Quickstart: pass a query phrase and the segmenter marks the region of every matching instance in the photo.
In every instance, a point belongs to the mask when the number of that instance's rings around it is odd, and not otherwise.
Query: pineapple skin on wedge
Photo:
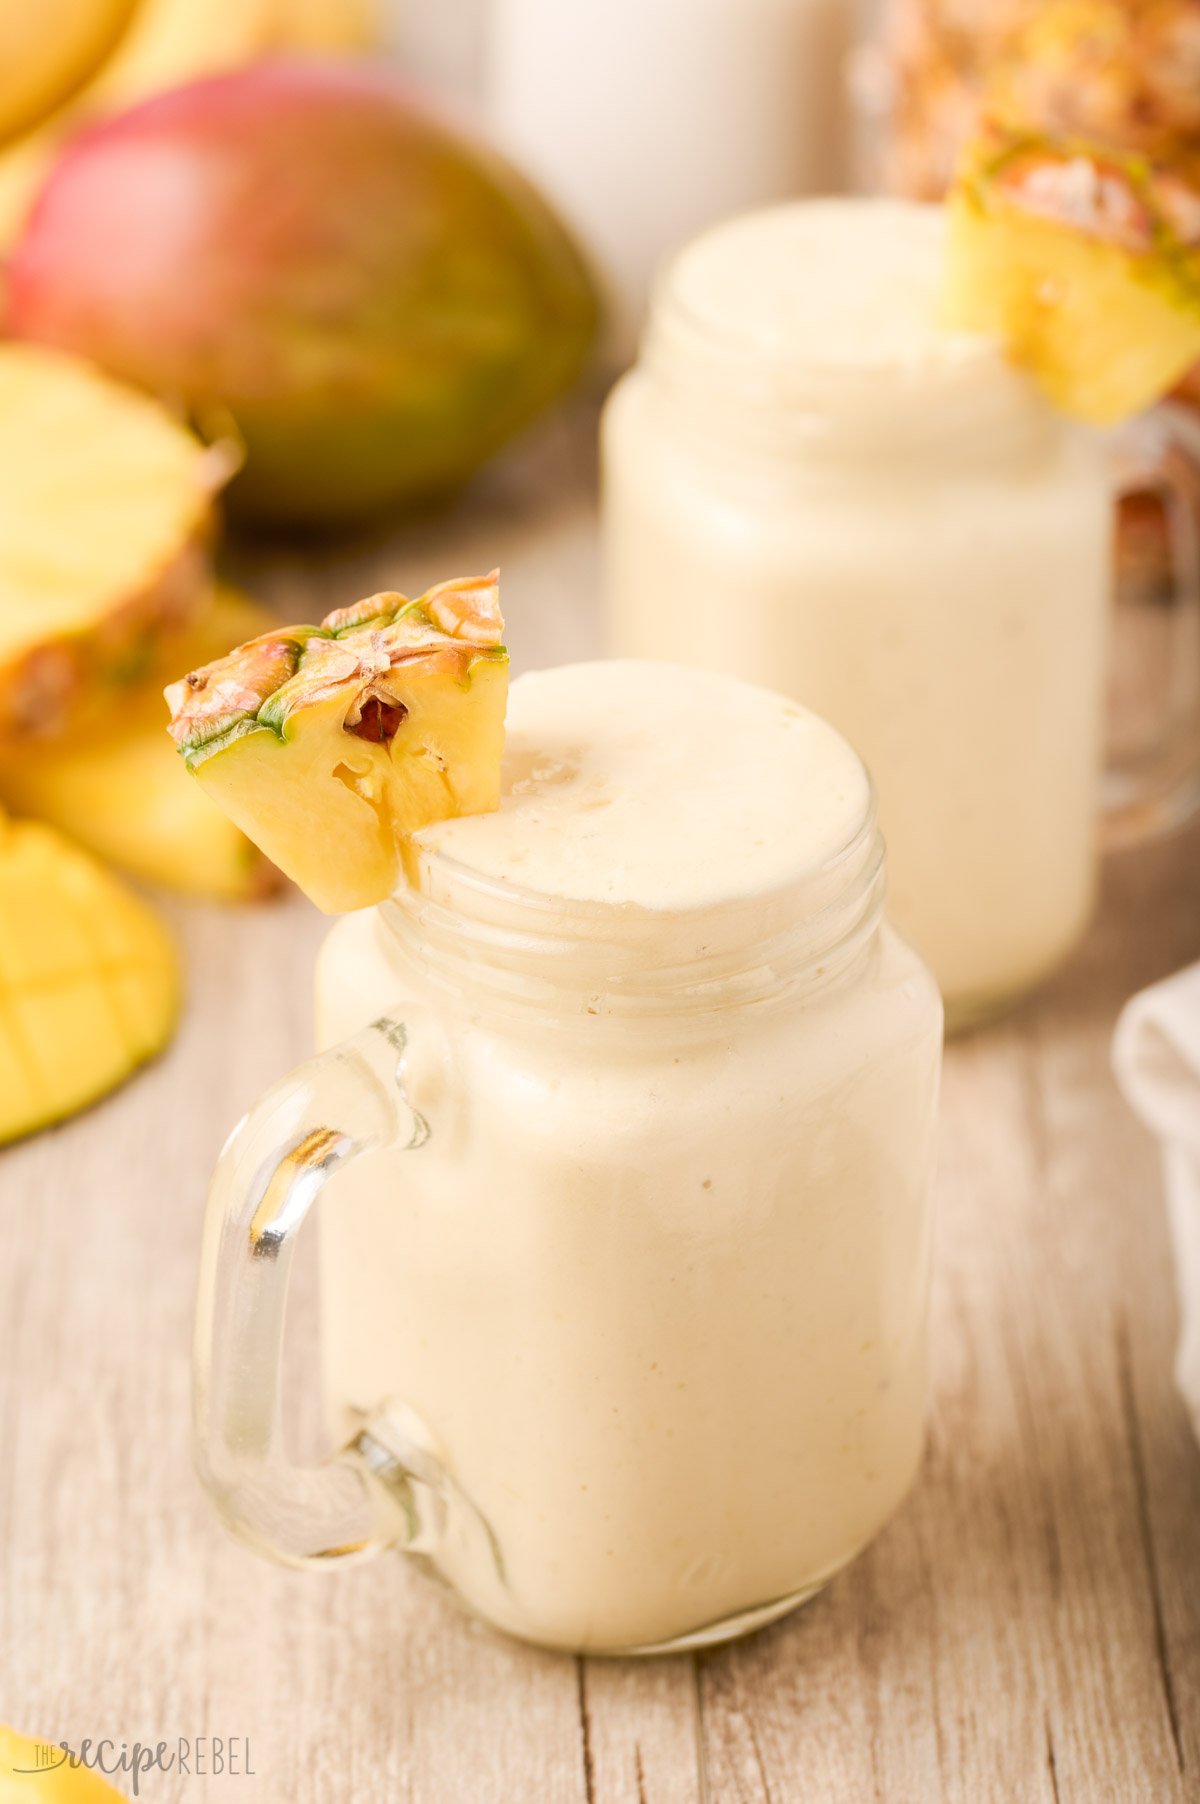
[[[1200,185],[1178,172],[1156,171],[1136,157],[1123,157],[1087,144],[1061,144],[992,127],[970,154],[950,199],[945,308],[948,324],[1004,336],[1014,361],[1026,368],[1061,411],[1095,425],[1114,425],[1162,397],[1200,356]]]
[[[117,696],[103,695],[84,711],[70,729],[51,738],[0,747],[0,803],[17,813],[46,821],[101,858],[140,879],[200,898],[231,902],[258,900],[279,888],[280,874],[190,777],[162,729],[162,684],[182,666],[208,661],[273,624],[269,611],[223,586],[193,624],[164,638],[144,675]]]
[[[331,614],[317,627],[295,626],[261,636],[167,688],[172,735],[194,777],[245,833],[327,913],[369,907],[388,896],[401,878],[403,843],[430,822],[498,807],[508,675],[496,572],[488,577],[445,582],[415,600],[388,591]]]
[[[177,1021],[182,995],[177,957],[167,930],[152,911],[105,868],[50,827],[35,822],[0,820],[0,1144],[34,1131],[97,1100],[165,1047]]]

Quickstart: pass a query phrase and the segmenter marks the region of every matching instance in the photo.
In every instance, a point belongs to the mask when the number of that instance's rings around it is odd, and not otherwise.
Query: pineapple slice
[[[153,401],[98,374],[85,362],[33,347],[0,345],[0,738],[60,731],[82,697],[125,679],[156,632],[193,614],[212,588],[206,544],[220,461]]]
[[[497,808],[508,673],[495,571],[486,578],[445,582],[413,602],[398,593],[382,593],[329,615],[319,628],[299,626],[262,636],[171,686],[166,692],[172,715],[170,731],[195,777],[245,833],[327,913],[361,908],[384,899],[400,880],[402,841],[432,821]]]
[[[153,911],[91,857],[47,826],[27,821],[0,821],[0,1144],[39,1128],[95,1101],[164,1047],[176,1023],[180,1002],[179,970],[171,939]]]
[[[280,874],[197,785],[190,781],[162,728],[162,685],[175,670],[212,659],[273,624],[268,611],[223,587],[195,623],[161,641],[150,669],[121,695],[90,708],[68,735],[0,749],[0,802],[19,814],[38,817],[65,832],[90,851],[139,878],[200,897],[226,901],[252,900],[277,888]]]
[[[1200,186],[1181,174],[1085,145],[1065,145],[991,128],[968,160],[950,200],[946,309],[950,325],[1000,334],[1054,403],[1071,415],[1100,426],[1118,422],[1160,399],[1200,356]]]

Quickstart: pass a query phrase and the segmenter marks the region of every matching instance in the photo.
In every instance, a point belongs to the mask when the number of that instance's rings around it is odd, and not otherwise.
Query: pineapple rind
[[[388,895],[400,875],[402,839],[435,819],[497,807],[508,674],[495,574],[443,585],[414,601],[390,591],[329,615],[320,627],[293,628],[260,637],[169,687],[170,731],[194,776],[244,832],[322,908],[331,913],[366,906]]]
[[[1173,304],[1200,312],[1200,242],[1183,237],[1169,216],[1165,199],[1172,183],[1194,191],[1200,219],[1200,185],[1189,182],[1185,171],[1160,170],[1139,155],[1118,153],[1081,139],[1051,140],[1037,133],[1007,133],[993,124],[965,161],[954,194],[970,202],[981,216],[996,214],[1024,222],[1033,219],[1058,227],[1066,236],[1092,244],[1126,249],[1131,275],[1156,285],[1162,284]],[[1121,246],[1114,226],[1099,218],[1090,223],[1070,217],[1065,205],[1063,216],[1056,218],[1044,206],[1036,209],[1005,181],[1024,166],[1036,173],[1055,170],[1067,174],[1074,168],[1091,172],[1097,184],[1104,181],[1127,190],[1130,216],[1125,229],[1134,239]]]
[[[1162,209],[1158,174],[1137,157],[1120,157],[1080,143],[1053,144],[1025,133],[1003,138],[993,127],[968,161],[950,201],[946,301],[948,323],[1005,337],[1013,356],[1063,411],[1092,424],[1110,425],[1140,410],[1168,391],[1200,355],[1200,246],[1182,241]],[[1011,175],[1026,165],[1036,174],[1062,174],[1062,217],[1054,217],[1055,189],[1044,185],[1032,200],[1011,183]],[[1086,209],[1072,211],[1070,189],[1075,168],[1084,173],[1083,199],[1090,199],[1089,170],[1099,199],[1116,194],[1122,205],[1088,219]]]
[[[270,720],[247,714],[220,730],[214,730],[208,737],[180,747],[187,769],[192,772],[199,766],[248,735],[268,731],[277,739],[285,737],[282,728]]]
[[[495,622],[477,613],[447,630],[434,619],[449,591],[496,591],[494,573],[483,579],[457,579],[414,599],[388,591],[328,615],[319,627],[293,626],[255,639],[170,686],[165,693],[173,714],[170,729],[190,768],[259,728],[268,728],[282,741],[291,712],[309,705],[327,690],[351,697],[359,672],[345,661],[330,656],[330,648],[344,646],[380,676],[415,658],[439,654],[453,662],[464,682],[479,657],[508,658],[498,633],[502,627],[495,602]],[[304,662],[308,657],[326,659],[326,669],[319,673]]]

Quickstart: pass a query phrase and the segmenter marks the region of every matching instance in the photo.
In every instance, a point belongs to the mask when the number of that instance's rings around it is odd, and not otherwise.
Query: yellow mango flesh
[[[29,821],[0,821],[0,1144],[30,1132],[94,1102],[167,1044],[176,1022],[180,1004],[180,978],[175,950],[165,927],[145,904],[92,858],[49,827]]]
[[[200,898],[234,902],[259,898],[278,886],[278,877],[260,853],[192,781],[163,729],[160,693],[157,719],[118,725],[65,747],[21,749],[12,760],[0,760],[0,798],[6,806],[54,825],[97,856],[141,880]]]
[[[0,803],[19,814],[36,817],[61,829],[90,851],[140,879],[203,898],[232,902],[256,898],[278,886],[278,875],[262,855],[189,776],[165,730],[164,683],[180,669],[201,665],[271,627],[272,616],[245,598],[223,588],[200,617],[184,631],[164,639],[146,675],[127,688],[108,692],[75,727],[48,740],[27,740],[0,750]]]

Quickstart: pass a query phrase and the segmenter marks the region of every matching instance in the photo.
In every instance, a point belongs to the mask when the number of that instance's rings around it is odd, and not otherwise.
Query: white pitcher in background
[[[485,65],[486,115],[501,144],[556,202],[590,251],[610,295],[613,361],[629,362],[645,313],[651,281],[665,254],[708,224],[732,212],[787,196],[835,191],[845,186],[848,132],[844,71],[855,11],[851,0],[554,0],[493,0]]]

